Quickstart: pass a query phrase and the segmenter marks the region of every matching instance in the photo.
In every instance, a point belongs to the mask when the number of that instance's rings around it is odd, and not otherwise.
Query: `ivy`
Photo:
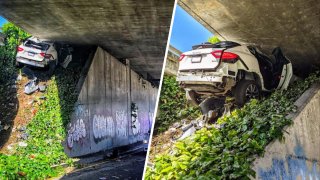
[[[220,129],[202,129],[198,131],[193,135],[176,143],[173,152],[158,155],[155,159],[155,164],[153,168],[147,168],[145,179],[226,179],[248,179],[249,175],[255,176],[255,172],[251,169],[251,165],[257,156],[263,155],[265,147],[273,140],[282,138],[282,131],[283,127],[293,122],[285,117],[290,113],[296,110],[294,103],[302,94],[306,90],[315,82],[320,82],[319,72],[309,76],[304,80],[296,81],[289,87],[287,91],[276,91],[270,96],[260,101],[256,100],[252,100],[241,109],[237,109],[232,112],[230,116],[221,117],[218,121],[221,127]]]
[[[185,95],[185,91],[179,87],[178,83],[176,81],[175,77],[173,76],[164,75],[162,84],[161,93],[159,101],[159,111],[158,109],[159,114],[157,114],[155,126],[155,130],[154,134],[156,134],[164,131],[167,130],[170,125],[179,120],[186,118],[194,118],[199,116],[200,112],[199,108],[193,106],[187,105]]]
[[[75,86],[81,70],[75,68],[71,70],[59,68],[56,76],[52,78],[45,94],[46,99],[40,106],[36,114],[27,126],[27,132],[29,135],[26,147],[18,147],[18,148],[15,154],[11,155],[0,154],[0,177],[4,177],[7,179],[42,179],[50,177],[55,177],[63,172],[63,168],[60,164],[72,164],[72,159],[68,158],[64,151],[63,147],[61,143],[65,140],[66,132],[65,126],[70,120],[70,115],[77,97],[74,93]]]

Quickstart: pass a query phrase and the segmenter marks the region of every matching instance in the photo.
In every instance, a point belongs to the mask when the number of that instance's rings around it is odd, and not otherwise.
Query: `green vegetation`
[[[65,155],[61,142],[65,139],[66,132],[65,128],[67,123],[70,121],[70,115],[77,97],[74,93],[77,81],[78,81],[80,73],[80,68],[72,68],[68,69],[58,68],[56,71],[55,76],[52,77],[46,92],[45,93],[46,100],[41,100],[42,103],[37,110],[33,111],[35,115],[26,128],[26,132],[29,136],[25,142],[28,146],[24,147],[17,147],[15,153],[10,155],[0,154],[0,179],[42,179],[56,176],[61,173],[63,169],[61,164],[72,164],[72,160]],[[7,39],[5,47],[1,47],[0,52],[0,81],[6,82],[16,74],[17,70],[14,66],[15,47],[23,38],[29,35],[10,23],[3,26],[3,32],[7,35]],[[2,54],[5,50],[6,52]]]
[[[154,134],[167,130],[169,126],[173,124],[174,122],[179,121],[185,118],[195,118],[199,116],[200,114],[200,108],[188,105],[187,105],[184,90],[180,88],[174,76],[169,76],[165,75],[163,78],[161,93],[161,95],[159,101],[159,112],[156,118],[155,130]]]
[[[314,83],[320,81],[319,73],[309,76],[307,79],[296,82],[289,87],[287,91],[276,91],[269,97],[261,101],[253,100],[242,108],[233,111],[231,115],[227,117],[223,117],[218,120],[222,127],[221,129],[203,129],[197,132],[192,136],[175,144],[173,154],[164,154],[156,156],[154,169],[148,168],[145,175],[146,179],[241,179],[248,179],[248,175],[254,175],[254,171],[250,167],[252,163],[257,155],[261,156],[264,152],[265,147],[273,140],[278,138],[282,139],[282,130],[284,126],[288,125],[293,121],[286,119],[286,115],[295,110],[294,103],[304,91]]]
[[[208,40],[208,42],[212,43],[213,44],[220,42],[220,39],[218,37],[214,36],[212,38],[211,36]]]
[[[61,142],[65,139],[66,131],[65,126],[69,121],[70,114],[72,110],[74,102],[76,101],[76,97],[73,93],[75,86],[76,79],[79,79],[79,71],[59,69],[59,75],[53,77],[45,95],[46,99],[40,106],[34,117],[27,127],[27,132],[30,136],[26,142],[28,147],[19,147],[15,154],[7,156],[7,155],[0,154],[0,177],[7,177],[10,179],[24,178],[29,179],[38,179],[57,176],[62,170],[60,164],[64,163],[71,164],[72,160],[68,158],[64,152]],[[67,78],[68,76],[73,78]]]
[[[0,46],[0,83],[4,83],[5,82],[13,76],[15,75],[16,71],[15,65],[14,63],[16,51],[16,47],[20,44],[21,40],[26,38],[30,36],[30,35],[14,25],[15,24],[9,23],[5,23],[2,28],[2,32],[6,37],[5,44],[4,46]]]

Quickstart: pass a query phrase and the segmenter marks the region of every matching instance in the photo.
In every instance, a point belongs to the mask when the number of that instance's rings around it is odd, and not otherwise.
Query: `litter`
[[[24,142],[20,142],[17,144],[21,147],[27,147],[28,144]]]
[[[39,85],[39,90],[40,92],[44,92],[46,89],[46,85]]]
[[[31,94],[39,89],[39,87],[36,82],[37,78],[35,77],[34,79],[29,81],[25,86],[25,88],[24,93],[29,95],[30,94]]]

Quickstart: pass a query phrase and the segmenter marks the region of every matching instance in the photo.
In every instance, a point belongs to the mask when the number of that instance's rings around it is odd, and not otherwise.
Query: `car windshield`
[[[39,49],[43,51],[45,51],[49,49],[49,44],[38,42],[40,43],[35,42],[31,40],[27,40],[25,44],[25,46],[34,48]]]

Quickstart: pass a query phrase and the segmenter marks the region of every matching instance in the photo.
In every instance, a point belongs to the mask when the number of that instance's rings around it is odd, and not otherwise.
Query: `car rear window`
[[[43,51],[44,51],[48,50],[50,45],[45,43],[40,43],[42,42],[38,43],[31,40],[27,40],[25,44],[25,46],[34,48],[39,49]]]

